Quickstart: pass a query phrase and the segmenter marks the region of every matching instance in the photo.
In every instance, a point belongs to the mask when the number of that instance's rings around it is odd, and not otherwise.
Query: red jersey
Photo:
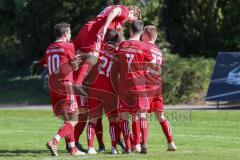
[[[112,67],[114,56],[116,53],[116,49],[113,47],[107,44],[103,44],[100,51],[99,56],[99,60],[97,64],[97,65],[94,66],[93,71],[90,72],[90,77],[93,77],[94,81],[91,83],[90,87],[100,89],[111,92],[113,92],[113,89],[110,78],[110,72]]]
[[[148,53],[149,51],[145,43],[142,42],[138,40],[133,40],[129,39],[131,40],[123,41],[119,46],[119,54],[118,56],[119,60],[117,65],[119,66],[118,72],[120,73],[120,77],[118,87],[119,85],[118,92],[119,96],[125,101],[131,101],[135,98],[141,95],[145,95],[146,87],[145,80],[145,76],[147,64],[149,62],[153,59],[152,55]]]
[[[85,24],[81,29],[78,34],[73,41],[73,42],[77,51],[79,48],[82,52],[86,52],[95,51],[100,52],[101,45],[102,41],[102,37],[100,37],[99,33],[101,32],[104,25],[110,12],[117,7],[121,8],[121,13],[115,17],[109,25],[108,28],[119,30],[120,28],[123,24],[128,18],[128,16],[129,12],[128,7],[121,5],[118,5],[114,6],[110,6],[106,8],[94,19]]]
[[[123,24],[128,18],[129,12],[128,7],[121,5],[114,5],[112,6],[106,7],[95,19],[87,23],[87,25],[92,25],[93,28],[94,26],[94,30],[98,30],[99,31],[104,25],[110,12],[114,9],[118,7],[119,8],[121,8],[121,13],[116,17],[113,20],[110,24],[108,28],[114,29],[115,30],[119,30],[120,28]]]
[[[152,66],[150,72],[151,72],[155,73],[159,75],[159,74],[161,71],[161,69],[163,65],[163,56],[161,50],[153,43],[146,43],[147,46],[150,51],[149,54],[150,52],[153,58],[152,64],[153,62],[155,65],[153,68]]]
[[[146,47],[147,45],[148,49],[150,52],[148,52],[153,58],[153,60],[151,62],[151,66],[149,66],[147,71],[145,75],[146,84],[148,92],[148,96],[149,98],[158,96],[162,96],[163,82],[162,83],[161,73],[163,62],[163,57],[162,53],[155,44],[151,43],[146,43]]]
[[[99,56],[99,60],[97,64],[94,67],[90,74],[91,75],[86,78],[92,77],[93,80],[88,89],[88,108],[89,112],[88,113],[89,115],[102,116],[103,110],[104,110],[107,116],[116,116],[118,112],[117,111],[117,96],[114,91],[113,86],[110,79],[110,73],[113,62],[114,58],[115,59],[114,55],[116,52],[115,47],[113,47],[107,44],[103,44],[100,51]]]
[[[69,62],[75,58],[75,50],[73,44],[68,42],[63,42],[59,41],[61,42],[54,42],[50,44],[47,48],[46,53],[46,57],[48,68],[49,80],[50,84],[52,82],[54,82],[73,81],[73,71],[71,66]]]

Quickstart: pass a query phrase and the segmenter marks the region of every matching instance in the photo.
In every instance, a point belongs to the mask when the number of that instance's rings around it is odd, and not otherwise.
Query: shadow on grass
[[[50,151],[46,149],[47,150],[0,150],[0,157],[9,157],[24,156],[30,156],[39,157],[39,155],[49,155],[50,157]],[[65,153],[67,152],[63,150],[59,150],[58,153],[63,154],[61,153]]]

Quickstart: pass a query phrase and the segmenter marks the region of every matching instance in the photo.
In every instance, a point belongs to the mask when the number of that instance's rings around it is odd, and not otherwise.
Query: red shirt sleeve
[[[74,60],[76,57],[74,45],[71,43],[69,43],[66,48],[66,51],[70,60]]]
[[[121,5],[119,6],[117,6],[121,8],[121,13],[118,17],[120,18],[127,19],[129,14],[129,10],[128,7]]]

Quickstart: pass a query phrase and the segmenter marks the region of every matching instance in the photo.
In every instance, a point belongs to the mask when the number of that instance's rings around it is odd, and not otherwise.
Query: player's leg
[[[111,153],[112,154],[117,154],[117,144],[119,140],[118,132],[119,128],[118,122],[117,121],[117,117],[112,115],[110,115],[108,116],[109,124],[109,132],[112,146]]]
[[[52,138],[52,140],[47,143],[47,146],[51,152],[52,156],[58,156],[57,150],[57,146],[60,140],[66,136],[71,135],[74,131],[74,126],[76,125],[77,121],[76,119],[77,115],[73,115],[66,113],[63,114],[58,116],[59,118],[63,119],[63,123],[61,127],[58,131],[56,135]]]
[[[80,151],[87,152],[87,150],[83,148],[83,147],[79,142],[80,137],[82,134],[86,126],[88,118],[88,115],[86,107],[83,107],[79,108],[78,122],[75,127],[74,130],[74,134],[75,144],[76,146]]]
[[[145,112],[139,112],[140,125],[141,135],[141,152],[139,153],[143,154],[147,154],[147,150],[148,134],[148,126],[147,117],[147,113]]]
[[[86,125],[88,118],[87,101],[88,100],[87,97],[80,96],[76,96],[77,101],[78,105],[79,114],[78,117],[78,122],[75,127],[74,130],[75,143],[78,148],[79,146],[79,149],[83,149],[79,143],[79,140],[80,136],[82,133]]]
[[[79,142],[80,135],[81,135],[86,125],[88,116],[87,110],[86,105],[87,107],[87,98],[82,96],[76,96],[76,98],[78,106],[79,113],[78,116],[78,121],[74,128],[74,134],[75,144],[78,149],[83,152],[87,152],[87,150],[83,148],[81,144]],[[69,142],[69,138],[65,138],[66,144],[66,148],[70,153],[70,149],[68,145],[67,145]]]
[[[65,139],[67,139],[68,143],[68,145],[70,152],[71,155],[85,155],[85,153],[78,150],[76,146],[75,145],[74,133],[74,129],[73,130],[71,133],[66,136],[65,135]],[[67,116],[68,117],[63,117],[64,119],[64,121],[70,121],[74,123],[74,128],[75,128],[76,125],[78,121],[78,114],[68,114],[70,113],[66,114]]]
[[[96,135],[99,147],[98,152],[101,153],[105,152],[105,146],[103,140],[103,130],[102,117],[98,117],[97,123],[96,126]]]
[[[87,134],[88,150],[88,154],[97,154],[97,153],[94,147],[94,139],[96,132],[96,128],[97,120],[98,118],[94,116],[90,115],[89,117],[89,121],[87,127]]]
[[[130,136],[129,121],[129,113],[127,112],[121,112],[119,113],[120,123],[121,127],[125,143],[125,153],[131,153],[131,145]]]
[[[79,82],[77,83],[81,85],[82,84],[83,84],[84,79],[86,78],[88,74],[96,63],[98,62],[99,52],[97,51],[91,51],[87,53],[83,53],[82,54],[79,50],[77,51],[81,53],[77,53],[78,54],[80,54],[87,55],[87,59],[84,60],[79,68],[79,71],[78,72],[80,76],[79,77],[77,81]],[[91,82],[86,82],[89,83]],[[91,81],[91,78],[90,79]]]
[[[135,132],[133,127],[133,134],[135,141],[135,152],[142,153],[147,153],[147,145],[148,131],[147,122],[146,111],[149,110],[150,104],[149,106],[149,101],[148,97],[144,94],[137,98],[137,105],[134,106],[133,111],[135,113],[137,113],[134,116],[136,120],[136,125],[135,130],[136,130]],[[141,147],[140,140],[142,140],[142,144],[143,144]],[[134,123],[134,118],[133,120],[133,125]],[[141,138],[140,136],[141,134]]]
[[[140,127],[140,123],[139,114],[137,113],[132,113],[132,126],[133,142],[133,151],[137,153],[140,153],[141,149],[140,140],[140,134],[141,132]]]
[[[119,118],[117,118],[118,130],[117,137],[118,135],[118,143],[117,144],[122,148],[120,149],[125,150],[125,146],[123,137],[122,132],[122,131]]]
[[[70,134],[65,137],[65,139],[67,143],[69,150],[70,154],[75,156],[76,155],[85,155],[86,153],[79,150],[75,144],[74,133],[75,132],[71,132]]]
[[[156,111],[155,114],[162,128],[162,130],[167,140],[168,145],[168,149],[166,150],[170,151],[174,151],[176,150],[176,146],[173,140],[172,130],[169,122],[167,119],[166,117],[165,119],[164,112]]]
[[[102,116],[103,110],[103,108],[101,104],[101,101],[97,99],[91,98],[89,96],[88,101],[88,105],[89,121],[87,129],[87,133],[88,149],[88,154],[95,154],[97,153],[94,147],[94,139],[96,132],[98,118]],[[95,96],[97,97],[99,96],[97,92]],[[91,97],[93,97],[91,92]]]
[[[60,140],[68,135],[72,135],[74,131],[74,127],[76,124],[78,120],[77,121],[78,113],[78,108],[76,100],[73,93],[72,85],[71,81],[66,83],[59,83],[60,89],[55,91],[50,89],[50,95],[52,103],[54,115],[63,120],[63,123],[61,127],[58,131],[56,135],[52,139],[52,140],[47,143],[47,146],[53,156],[58,156],[57,151],[57,146]],[[66,89],[66,94],[60,94],[56,91],[63,91],[61,90],[65,91]],[[69,136],[72,138],[73,140],[73,136]]]

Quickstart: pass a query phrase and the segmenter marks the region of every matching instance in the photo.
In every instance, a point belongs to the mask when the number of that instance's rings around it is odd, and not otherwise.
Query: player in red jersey
[[[55,137],[47,143],[47,147],[51,152],[52,156],[58,156],[57,150],[57,146],[61,138],[68,136],[70,137],[71,151],[71,155],[82,155],[86,154],[82,152],[75,147],[74,138],[74,132],[73,130],[77,120],[78,110],[77,103],[74,94],[75,89],[73,83],[73,70],[78,70],[78,62],[75,58],[75,50],[73,44],[69,43],[71,36],[70,24],[64,23],[60,23],[55,25],[54,29],[55,33],[56,41],[52,43],[47,47],[46,52],[46,59],[48,67],[49,81],[49,92],[52,104],[54,115],[58,117],[63,120],[62,126],[58,131]]]
[[[149,104],[145,86],[145,78],[144,76],[146,68],[145,69],[146,63],[149,63],[152,59],[152,57],[145,48],[146,44],[139,40],[143,30],[143,22],[138,20],[139,21],[135,21],[131,24],[130,31],[131,39],[121,42],[118,49],[119,53],[117,56],[118,58],[118,62],[113,64],[113,68],[112,75],[114,86],[118,86],[118,91],[120,102],[119,111],[120,121],[125,143],[126,147],[125,153],[131,153],[131,146],[130,137],[129,122],[128,120],[130,112],[132,115],[132,127],[133,135],[134,139],[135,151],[139,152],[141,151],[140,140],[140,134],[147,134],[145,133],[141,133],[140,128],[140,124],[139,119],[145,117],[146,117],[146,113],[149,109]],[[117,77],[116,73],[119,73],[119,78],[118,82],[113,79]]]
[[[127,21],[132,21],[138,19],[140,19],[141,15],[140,14],[140,9],[136,7],[128,7],[121,5],[118,5],[114,6],[110,6],[106,8],[94,19],[85,24],[81,29],[76,37],[73,41],[74,44],[77,51],[77,54],[79,54],[87,56],[87,58],[84,62],[79,69],[77,83],[81,85],[84,79],[87,75],[93,66],[97,63],[99,55],[100,48],[106,32],[108,28],[119,30],[123,23]]]
[[[89,122],[87,132],[88,145],[89,151],[88,149],[88,154],[96,154],[94,147],[94,138],[97,125],[98,121],[102,116],[103,110],[108,117],[109,123],[109,131],[112,145],[112,149],[111,154],[117,154],[116,146],[119,139],[118,134],[118,126],[117,119],[118,115],[117,110],[117,96],[115,93],[110,80],[110,73],[112,65],[114,60],[114,56],[116,53],[116,49],[120,39],[118,32],[114,30],[109,29],[106,34],[105,41],[103,41],[107,43],[103,43],[99,55],[99,62],[95,65],[93,69],[90,73],[86,80],[89,84],[88,93],[88,104]]]
[[[166,137],[168,144],[168,151],[174,151],[176,150],[176,146],[173,140],[172,130],[171,129],[169,121],[165,118],[163,110],[164,110],[163,105],[163,100],[162,87],[161,71],[163,63],[163,57],[162,53],[155,44],[158,34],[157,28],[155,26],[149,25],[144,28],[144,31],[142,35],[142,39],[148,46],[151,51],[151,53],[154,58],[155,66],[150,67],[149,71],[146,75],[146,84],[152,88],[151,92],[149,96],[150,102],[150,108],[149,112],[154,112],[159,122]],[[142,121],[141,124],[146,123],[143,119],[143,123]]]

